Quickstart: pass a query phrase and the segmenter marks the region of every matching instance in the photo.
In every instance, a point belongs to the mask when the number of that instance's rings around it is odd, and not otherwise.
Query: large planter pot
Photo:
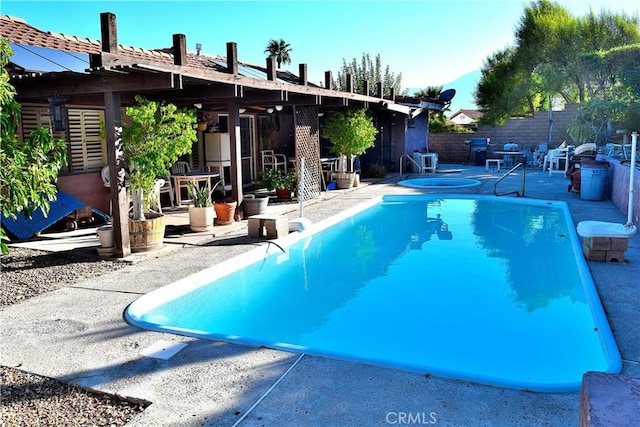
[[[245,219],[251,216],[265,213],[269,200],[269,196],[264,196],[246,195],[243,201],[243,215]]]
[[[214,219],[216,218],[216,214],[215,210],[213,206],[208,206],[206,207],[189,207],[189,222],[191,230],[197,232],[202,232],[211,231],[214,226]]]
[[[334,173],[333,176],[336,182],[337,188],[342,189],[349,189],[353,187],[355,178],[355,171],[350,173]]]
[[[145,220],[135,220],[129,219],[129,228],[130,246],[132,252],[146,252],[160,249],[163,245],[163,241],[165,230],[165,216],[161,214],[147,213]]]
[[[102,226],[97,229],[97,233],[100,243],[100,247],[105,248],[110,248],[114,247],[113,230],[111,226]]]
[[[234,223],[235,210],[238,202],[233,201],[231,202],[215,202],[214,207],[216,216],[215,223],[218,225],[226,225]]]

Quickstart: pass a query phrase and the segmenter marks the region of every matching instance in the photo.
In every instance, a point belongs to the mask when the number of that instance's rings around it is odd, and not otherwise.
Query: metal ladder
[[[498,196],[502,196],[512,194],[516,194],[517,197],[525,197],[526,172],[526,163],[520,162],[515,166],[507,172],[495,182],[493,189],[494,195]],[[520,167],[522,167],[522,185],[520,191],[516,190],[508,191],[509,192],[498,193],[497,188],[498,184]]]

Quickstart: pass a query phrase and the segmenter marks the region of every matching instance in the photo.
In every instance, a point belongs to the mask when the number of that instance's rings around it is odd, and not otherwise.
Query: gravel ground
[[[0,426],[122,426],[147,407],[146,403],[129,402],[117,397],[85,390],[76,386],[45,377],[28,373],[11,367],[0,366],[1,402]],[[125,263],[102,260],[94,253],[95,249],[58,253],[48,252],[12,247],[10,253],[1,257],[2,269],[0,287],[0,307],[5,307],[46,292],[77,283],[86,278],[103,274],[118,269],[127,267]]]

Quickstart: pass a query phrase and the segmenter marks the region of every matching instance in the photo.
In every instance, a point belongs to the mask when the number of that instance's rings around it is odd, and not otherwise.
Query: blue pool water
[[[451,189],[472,187],[480,185],[482,183],[477,180],[466,178],[460,178],[440,177],[438,178],[415,178],[399,181],[398,185],[412,188],[431,189]]]
[[[565,203],[489,197],[421,196],[387,196],[293,235],[281,241],[284,253],[271,244],[268,253],[263,247],[150,293],[133,302],[125,312],[125,320],[142,328],[210,339],[243,343],[356,361],[501,386],[538,391],[562,391],[579,390],[584,371],[620,372],[621,360],[581,250]]]

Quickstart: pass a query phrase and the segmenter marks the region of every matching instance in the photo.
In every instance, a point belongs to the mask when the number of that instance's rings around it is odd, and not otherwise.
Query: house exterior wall
[[[60,191],[67,193],[86,204],[107,214],[111,213],[109,202],[110,192],[109,188],[104,187],[100,173],[99,171],[80,174],[70,175],[61,175],[58,177],[57,186]]]
[[[461,113],[450,119],[452,123],[463,125],[469,124],[473,123],[474,119],[470,117],[463,113]]]
[[[532,117],[517,119],[509,119],[504,126],[479,126],[476,133],[447,133],[429,134],[430,151],[437,152],[440,163],[462,163],[473,162],[473,153],[469,157],[469,148],[463,141],[473,138],[490,138],[491,144],[490,151],[501,150],[506,143],[513,142],[517,143],[522,150],[532,150],[536,148],[540,142],[547,142],[548,136],[549,116],[547,112],[538,112]],[[579,104],[567,104],[564,111],[553,111],[553,127],[551,147],[557,147],[568,138],[566,134],[566,128],[574,119]]]
[[[427,114],[422,114],[412,120],[407,120],[407,127],[405,137],[405,142],[404,153],[400,153],[399,157],[403,154],[407,154],[411,155],[414,151],[420,151],[428,148],[427,133],[428,132],[427,125]],[[413,127],[411,127],[410,123],[413,123]]]

